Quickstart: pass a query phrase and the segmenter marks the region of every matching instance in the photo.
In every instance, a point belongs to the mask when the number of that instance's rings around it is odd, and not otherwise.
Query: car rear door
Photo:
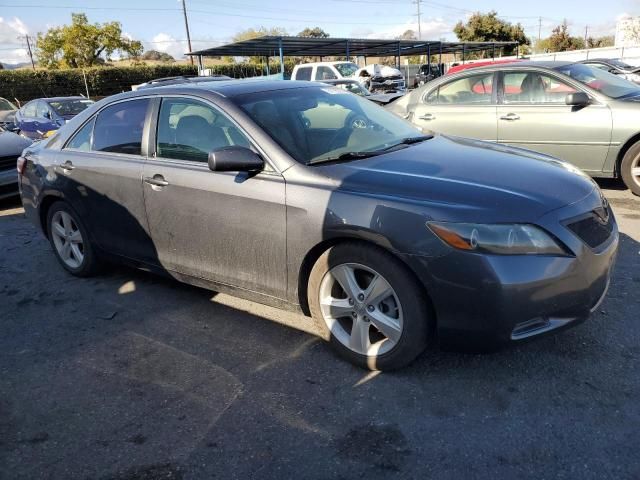
[[[601,172],[611,143],[612,117],[609,107],[605,104],[594,103],[585,107],[578,107],[566,105],[565,101],[568,94],[580,91],[578,86],[568,82],[553,73],[532,69],[522,69],[503,72],[500,82],[500,103],[498,107],[498,142],[503,143],[544,153],[570,162],[588,172],[595,173]]]
[[[142,170],[146,155],[146,144],[142,138],[148,136],[147,118],[150,100],[146,98],[136,98],[112,104],[104,108],[81,127],[64,147],[58,156],[56,170],[67,185],[62,189],[75,209],[87,223],[94,242],[104,251],[150,264],[158,264],[156,253],[148,231],[142,188]]]
[[[157,127],[151,141],[156,151],[144,167],[143,186],[147,215],[151,234],[162,266],[172,271],[282,298],[286,291],[286,222],[285,183],[283,177],[270,166],[256,175],[243,172],[213,172],[208,167],[207,159],[210,151],[233,145],[245,146],[259,151],[237,125],[217,107],[203,100],[185,97],[164,97],[157,106]]]
[[[496,104],[497,97],[493,71],[484,73],[468,74],[451,80],[426,91],[412,110],[409,117],[412,122],[427,131],[491,141],[497,141]]]

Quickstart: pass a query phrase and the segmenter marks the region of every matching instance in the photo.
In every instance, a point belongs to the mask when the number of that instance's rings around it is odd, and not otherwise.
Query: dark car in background
[[[15,131],[17,128],[15,122],[15,115],[18,109],[13,103],[8,100],[4,98],[0,97],[0,128],[9,131]]]
[[[416,73],[413,85],[414,88],[421,86],[430,81],[441,76],[444,69],[444,64],[424,64],[420,66],[418,72]]]
[[[40,139],[45,138],[57,130],[69,120],[87,108],[94,103],[92,100],[79,96],[73,97],[62,97],[44,98],[32,100],[19,109],[15,116],[16,125],[21,135],[33,139]]]
[[[0,199],[18,194],[18,175],[16,170],[18,157],[21,155],[22,151],[32,143],[31,141],[5,129],[4,127],[0,126]]]
[[[636,83],[640,83],[640,67],[630,65],[623,61],[618,59],[613,59],[597,58],[595,59],[591,59],[585,60],[580,63],[604,70],[610,73],[620,76],[625,79]]]
[[[110,258],[171,276],[178,280],[312,315],[323,335],[343,357],[365,368],[388,370],[409,364],[432,339],[467,342],[483,347],[516,343],[582,322],[599,305],[607,289],[618,242],[617,222],[595,182],[567,163],[527,151],[471,140],[421,134],[417,128],[362,97],[317,83],[289,81],[235,81],[178,85],[121,94],[98,103],[61,128],[57,136],[26,149],[18,163],[22,200],[27,216],[46,234],[61,265],[75,276],[94,274],[101,258]]]

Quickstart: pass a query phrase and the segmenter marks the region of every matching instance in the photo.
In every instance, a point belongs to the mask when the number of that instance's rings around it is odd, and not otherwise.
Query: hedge
[[[82,69],[62,70],[0,70],[0,96],[12,101],[17,100],[22,103],[35,98],[59,96],[80,95],[86,95],[86,89]],[[84,69],[90,97],[103,97],[130,90],[132,85],[139,84],[157,78],[184,75],[197,75],[197,67],[189,65],[159,65],[151,66],[143,65],[128,67],[104,67]],[[242,78],[262,75],[266,73],[266,68],[263,64],[242,63],[240,64],[217,65],[209,68],[215,73],[227,75],[233,78]],[[273,63],[270,67],[273,73],[279,72],[279,65]],[[288,74],[293,66],[287,61],[284,68]]]

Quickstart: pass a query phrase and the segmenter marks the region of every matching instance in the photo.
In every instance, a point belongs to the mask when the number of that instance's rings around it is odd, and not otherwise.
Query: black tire
[[[341,357],[362,368],[385,371],[397,369],[409,364],[427,347],[430,328],[430,324],[433,320],[425,293],[420,287],[410,271],[398,260],[389,253],[375,246],[358,242],[350,242],[336,245],[323,253],[315,263],[309,278],[307,296],[311,314],[324,337]],[[350,349],[333,335],[323,317],[320,306],[320,288],[324,275],[339,264],[357,263],[373,269],[385,278],[396,294],[400,302],[403,313],[403,324],[400,338],[394,347],[384,354],[373,356],[364,355]]]
[[[69,272],[75,276],[82,277],[87,277],[97,274],[102,265],[89,238],[88,232],[84,224],[72,208],[65,201],[56,201],[49,209],[47,213],[47,231],[49,240],[55,255],[61,265]],[[64,212],[70,216],[82,235],[83,255],[83,261],[75,268],[67,264],[63,259],[57,249],[52,232],[53,226],[52,226],[54,215],[58,212]]]
[[[620,173],[623,181],[628,188],[636,195],[640,196],[640,177],[635,177],[632,173],[632,168],[636,167],[640,167],[640,142],[637,142],[630,147],[625,154],[620,165]]]

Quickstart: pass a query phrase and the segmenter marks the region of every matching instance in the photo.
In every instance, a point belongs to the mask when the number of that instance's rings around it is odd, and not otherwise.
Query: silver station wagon
[[[425,130],[501,143],[533,150],[568,161],[595,177],[621,177],[628,188],[640,196],[640,86],[595,67],[578,63],[556,62],[521,62],[469,69],[454,75],[441,77],[415,90],[388,107],[390,111],[411,121]]]

